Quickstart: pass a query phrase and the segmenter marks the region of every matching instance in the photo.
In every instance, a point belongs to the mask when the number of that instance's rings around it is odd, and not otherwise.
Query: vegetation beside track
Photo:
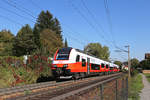
[[[150,82],[150,73],[146,73],[144,74],[149,82]]]
[[[28,63],[26,66],[23,62],[23,58],[21,57],[16,57],[6,56],[2,56],[4,57],[0,57],[0,88],[3,88],[16,86],[21,85],[30,84],[43,81],[47,81],[49,80],[45,78],[51,78],[48,76],[51,76],[50,68],[50,64],[48,64],[47,60],[43,60],[40,55],[39,57],[38,55],[38,60],[37,57],[34,59],[33,60],[34,56],[32,57],[31,58],[32,63]],[[37,67],[32,67],[35,66]],[[48,67],[45,67],[46,66]]]
[[[139,94],[144,86],[142,82],[142,76],[139,74],[137,74],[133,76],[129,79],[129,86],[128,93],[129,97],[128,95],[128,100],[140,100],[140,98]]]
[[[4,67],[0,66],[1,67],[0,74],[0,88],[12,87],[13,86],[22,85],[36,83],[36,81],[38,77],[34,71],[30,69],[27,70],[26,68],[22,67],[14,68],[10,66],[6,66]]]

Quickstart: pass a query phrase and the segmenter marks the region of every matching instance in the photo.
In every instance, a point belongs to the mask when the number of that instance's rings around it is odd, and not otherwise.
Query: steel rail
[[[69,91],[74,91],[81,88],[82,86],[82,88],[87,86],[93,84],[104,81],[104,80],[108,80],[109,78],[116,77],[120,77],[118,76],[122,75],[122,73],[118,73],[116,74],[110,75],[98,77],[90,78],[82,80],[77,81],[73,82],[75,81],[70,81],[70,83],[68,82],[59,83],[59,84],[56,83],[54,88],[48,88],[45,90],[38,92],[32,93],[28,95],[25,95],[9,99],[6,100],[35,100],[33,99],[40,100],[48,100],[50,98],[54,98],[59,95],[67,94],[67,91],[69,94]],[[64,85],[65,84],[67,85]]]

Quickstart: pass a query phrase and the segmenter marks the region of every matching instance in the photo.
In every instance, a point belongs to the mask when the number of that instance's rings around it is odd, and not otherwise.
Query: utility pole
[[[129,79],[131,77],[130,72],[131,63],[130,62],[130,46],[129,45],[124,47],[128,47],[128,73]]]
[[[124,46],[128,48],[128,50],[120,49],[119,47],[119,50],[114,50],[117,52],[124,52],[128,53],[128,73],[129,79],[131,77],[130,70],[131,66],[130,57],[130,46],[128,46],[130,45]]]

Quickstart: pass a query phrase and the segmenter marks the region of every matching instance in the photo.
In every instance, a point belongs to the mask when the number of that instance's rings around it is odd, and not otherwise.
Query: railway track
[[[114,74],[105,76],[101,76],[88,78],[82,80],[72,81],[74,80],[69,81],[56,83],[57,82],[48,82],[35,84],[23,86],[16,87],[3,89],[0,89],[0,100],[46,100],[53,99],[58,96],[61,95],[68,93],[72,91],[79,90],[77,89],[83,88],[89,86],[93,84],[95,84],[101,81],[107,80],[107,79],[115,77],[118,77],[123,74],[122,73],[118,73]]]

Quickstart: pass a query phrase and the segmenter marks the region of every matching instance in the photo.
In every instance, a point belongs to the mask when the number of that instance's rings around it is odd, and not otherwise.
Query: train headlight
[[[63,65],[63,67],[68,67],[68,64],[64,64],[66,65]]]
[[[52,66],[55,67],[57,67],[57,65]]]

